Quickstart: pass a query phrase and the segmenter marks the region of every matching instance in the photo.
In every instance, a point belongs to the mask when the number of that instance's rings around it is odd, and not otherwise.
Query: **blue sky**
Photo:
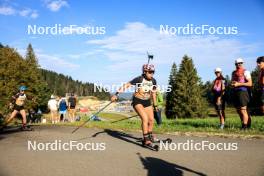
[[[119,84],[127,81],[141,73],[141,65],[146,62],[146,50],[154,54],[153,62],[157,69],[155,76],[159,84],[167,84],[171,66],[174,61],[178,66],[184,53],[192,57],[202,81],[212,80],[214,76],[213,69],[220,66],[228,76],[234,68],[234,60],[238,57],[243,57],[248,70],[254,70],[256,57],[263,55],[264,27],[264,2],[260,0],[246,0],[242,1],[234,0],[213,1],[205,0],[188,0],[184,1],[166,0],[97,0],[92,1],[78,0],[0,0],[0,24],[1,42],[17,49],[23,55],[28,43],[32,43],[39,60],[41,67],[71,76],[75,79],[101,84]],[[205,25],[216,26],[236,26],[238,30],[238,35],[183,35],[177,36],[160,34],[160,25],[167,25],[175,27],[184,26],[191,23],[195,26]],[[64,26],[73,25],[84,26],[105,27],[106,34],[101,35],[27,35],[27,25],[48,26],[53,27],[56,23]]]

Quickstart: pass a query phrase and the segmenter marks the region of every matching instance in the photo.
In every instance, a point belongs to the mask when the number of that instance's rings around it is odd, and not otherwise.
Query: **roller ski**
[[[1,125],[0,128],[0,132],[3,132],[5,128],[5,126]]]
[[[142,141],[142,146],[145,148],[147,148],[154,151],[159,151],[159,146],[155,144],[152,143],[150,137],[149,139],[149,134],[145,134],[147,135],[144,135],[144,137]]]
[[[165,143],[170,143],[168,144],[172,143],[172,139],[169,138],[165,139],[157,139],[157,138],[153,140],[153,143],[162,143],[160,142]]]
[[[164,139],[160,139],[156,138],[151,134],[153,133],[150,133],[150,138],[152,143],[162,143],[160,142],[165,143],[170,143],[168,144],[172,143],[172,142],[171,138]]]
[[[22,125],[20,128],[21,131],[34,131],[34,127],[33,129],[30,125]]]
[[[168,144],[172,143],[172,139],[169,138],[165,139],[162,140],[162,139],[155,138],[152,133],[149,133],[149,137],[152,143],[161,143],[159,142],[166,143],[170,143]]]

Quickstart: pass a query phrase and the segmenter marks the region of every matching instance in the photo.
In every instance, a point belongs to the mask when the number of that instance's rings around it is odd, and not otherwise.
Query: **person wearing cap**
[[[52,124],[58,123],[59,122],[58,113],[58,102],[56,100],[54,95],[51,95],[51,98],[48,102],[48,107],[50,111]]]
[[[244,130],[251,127],[251,120],[247,107],[250,100],[250,98],[248,90],[251,86],[252,88],[252,81],[251,77],[250,72],[246,70],[243,66],[244,61],[243,60],[242,58],[238,58],[235,62],[236,69],[232,74],[232,85],[234,92],[234,98],[233,96],[234,106],[235,106],[240,117],[242,124],[242,128],[240,129]]]
[[[17,114],[20,113],[22,117],[22,130],[26,130],[26,125],[27,121],[26,116],[26,112],[24,106],[25,102],[27,98],[26,93],[25,95],[25,90],[27,90],[27,87],[23,85],[19,87],[19,92],[12,96],[11,100],[10,107],[12,107],[13,111],[11,114],[11,115],[6,121],[4,124],[5,127],[8,123],[10,123],[13,118],[16,117]]]
[[[260,56],[262,57],[258,57],[257,60],[257,64],[260,70],[258,80],[259,89],[261,102],[261,110],[263,115],[264,113],[264,56]]]
[[[220,68],[216,68],[215,71],[216,78],[213,83],[212,89],[214,106],[215,106],[215,110],[216,110],[220,120],[220,124],[219,128],[222,129],[224,129],[225,119],[225,99],[224,97],[226,84],[225,86],[225,79],[222,74],[222,69]]]

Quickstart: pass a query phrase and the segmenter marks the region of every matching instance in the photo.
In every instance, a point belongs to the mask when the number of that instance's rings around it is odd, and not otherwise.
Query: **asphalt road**
[[[42,126],[36,126],[34,131],[30,132],[24,132],[14,129],[6,131],[0,135],[0,175],[3,176],[61,176],[76,175],[80,176],[84,175],[95,176],[153,176],[198,175],[210,175],[214,176],[221,175],[229,175],[234,176],[238,175],[257,176],[264,176],[264,139],[240,139],[236,138],[202,137],[175,136],[165,135],[158,135],[158,137],[164,139],[168,137],[172,139],[173,143],[169,145],[168,150],[153,151],[140,146],[139,138],[142,137],[140,133],[121,132],[108,129],[103,130],[82,128],[74,134],[70,134],[74,127]],[[179,147],[179,143],[187,145],[188,141],[193,144],[201,143],[206,141],[214,146],[217,144],[232,145],[231,150],[230,147],[221,151],[205,149],[200,151],[188,148]],[[61,150],[54,148],[56,140],[60,146],[72,142],[81,146],[78,151],[76,147],[71,150]],[[44,150],[47,143],[53,144],[53,148],[49,146]],[[34,140],[39,148],[33,149]],[[30,150],[27,148],[31,146]]]

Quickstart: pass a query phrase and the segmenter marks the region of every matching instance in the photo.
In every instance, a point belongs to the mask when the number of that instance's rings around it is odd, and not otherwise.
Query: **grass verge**
[[[254,138],[264,138],[264,118],[260,117],[252,116],[252,126],[250,130],[244,131],[240,131],[241,124],[240,120],[238,116],[234,114],[228,114],[227,117],[224,130],[221,130],[218,128],[219,122],[218,118],[214,117],[210,117],[202,119],[182,119],[170,120],[163,117],[163,123],[159,128],[155,123],[154,130],[155,133],[159,133],[187,135],[202,136],[214,136],[231,137]],[[109,113],[101,113],[100,115],[105,121],[91,121],[86,124],[85,127],[90,128],[111,129],[129,131],[140,131],[141,127],[141,122],[139,117],[128,118],[134,115],[128,117],[121,114]],[[59,125],[79,126],[84,121],[88,119],[88,116],[82,116],[82,121],[78,122],[70,123],[60,123]]]

